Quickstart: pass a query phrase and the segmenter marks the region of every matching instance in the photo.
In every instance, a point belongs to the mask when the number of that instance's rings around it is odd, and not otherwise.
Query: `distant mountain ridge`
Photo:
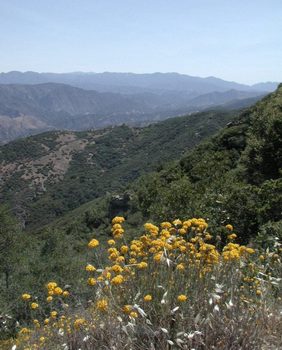
[[[262,91],[269,92],[274,91],[279,84],[275,82],[269,83],[260,83],[250,86],[228,81],[213,77],[202,78],[176,73],[158,73],[146,74],[103,72],[105,73],[84,73],[80,72],[68,73],[49,73],[25,72],[11,71],[13,72],[0,73],[0,84],[37,84],[49,82],[68,84],[85,89],[96,90],[102,92],[138,93],[145,92],[161,93],[165,91],[184,91],[188,93],[193,93],[202,94],[216,91],[221,92],[233,89],[243,91]]]
[[[261,83],[250,86],[227,81],[214,77],[201,78],[175,73],[156,73],[150,74],[116,73],[107,72],[101,73],[45,73],[12,71],[7,73],[0,73],[0,143],[5,143],[14,139],[50,130],[77,130],[96,129],[125,123],[129,125],[144,125],[171,117],[221,106],[227,109],[246,107],[276,88],[277,83]]]

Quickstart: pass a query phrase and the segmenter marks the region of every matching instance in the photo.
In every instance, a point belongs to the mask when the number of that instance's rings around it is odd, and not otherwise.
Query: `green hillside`
[[[24,226],[31,229],[40,227],[45,224],[91,200],[104,195],[109,191],[119,191],[131,182],[147,172],[158,169],[164,162],[179,159],[183,153],[217,131],[233,119],[235,112],[231,113],[211,111],[171,119],[143,128],[131,128],[127,126],[114,127],[100,131],[78,132],[49,132],[10,143],[0,148],[1,180],[0,184],[1,200],[11,204]]]
[[[156,222],[177,217],[206,217],[212,227],[220,227],[231,221],[242,241],[247,241],[251,237],[256,237],[258,233],[265,242],[270,237],[281,236],[282,190],[281,170],[282,166],[282,114],[281,110],[282,102],[282,86],[278,90],[264,99],[253,107],[244,112],[215,136],[204,142],[181,157],[180,161],[173,161],[157,171],[143,176],[127,188],[126,196],[123,191],[118,191],[119,198],[109,195],[102,200],[90,202],[54,223],[55,226],[76,231],[78,227],[85,230],[91,229],[91,224],[97,227],[105,228],[110,217],[117,214],[125,215],[133,226],[147,219],[155,220]]]
[[[217,225],[224,224],[231,221],[242,239],[247,239],[259,232],[264,233],[281,234],[282,190],[282,86],[280,85],[279,89],[242,114],[214,137],[203,143],[183,157],[178,164],[155,174],[150,175],[139,181],[135,191],[138,205],[144,215],[156,219],[178,217],[202,216],[209,219],[210,223]]]

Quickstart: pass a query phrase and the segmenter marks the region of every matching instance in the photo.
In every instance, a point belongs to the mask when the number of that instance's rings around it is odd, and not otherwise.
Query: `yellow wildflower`
[[[31,295],[27,293],[23,293],[25,294],[22,294],[22,299],[25,301],[27,301],[31,299]]]
[[[187,300],[187,296],[182,294],[178,296],[177,299],[179,302],[185,302]]]
[[[120,251],[122,254],[126,254],[128,252],[129,248],[128,246],[124,245],[122,247],[121,245]]]
[[[181,228],[180,230],[179,228],[179,234],[184,235],[185,235],[187,231],[186,230],[185,228]]]
[[[88,281],[88,285],[93,286],[97,283],[97,282],[95,278],[88,278],[87,283]]]
[[[124,256],[118,256],[115,261],[118,263],[121,263],[125,261],[125,260]]]
[[[229,235],[226,237],[230,240],[233,240],[237,238],[237,235],[234,233]]]
[[[212,239],[212,235],[211,235],[208,233],[205,234],[205,239],[207,240],[211,240]]]
[[[145,302],[149,302],[152,301],[152,296],[150,294],[146,294],[148,295],[145,295],[143,299],[144,299]]]
[[[34,310],[37,309],[39,306],[39,304],[34,302],[32,303],[31,303],[30,307],[32,307],[30,308]]]
[[[33,321],[33,325],[34,324],[36,328],[40,328],[40,322],[36,319],[34,319]]]
[[[155,260],[153,261],[160,262],[161,260],[163,255],[160,251],[160,253],[155,254],[153,258]]]
[[[161,228],[166,229],[168,229],[172,227],[172,224],[169,222],[162,222],[161,224]]]
[[[182,225],[182,221],[178,219],[177,219],[172,222],[174,226],[178,226]]]
[[[74,323],[74,327],[77,329],[81,328],[82,326],[86,324],[86,320],[83,318],[79,318],[75,320]]]
[[[116,224],[120,224],[124,222],[125,220],[125,218],[120,216],[117,216],[112,219],[112,223],[113,225]]]
[[[133,306],[132,308],[132,305],[124,305],[123,310],[123,312],[129,314],[132,310]]]
[[[52,281],[53,282],[49,282],[47,285],[47,288],[49,291],[52,290],[57,287],[57,283]]]
[[[122,275],[118,275],[114,277],[111,281],[112,284],[117,285],[122,284],[124,281],[124,277]]]
[[[88,247],[90,248],[94,248],[98,246],[99,246],[99,241],[97,239],[93,239],[88,243]]]
[[[56,318],[57,316],[57,311],[51,311],[50,314],[51,318]]]
[[[183,263],[181,263],[177,265],[176,268],[177,270],[181,271],[185,270],[185,267]]]
[[[124,270],[123,269],[120,265],[116,264],[112,266],[111,269],[113,271],[116,273],[120,273]]]
[[[63,292],[62,288],[58,287],[57,286],[54,290],[54,294],[57,295],[61,295]]]
[[[92,272],[96,271],[96,269],[93,265],[89,264],[87,264],[85,268],[86,271],[88,272]]]
[[[148,266],[149,265],[145,262],[143,261],[141,262],[137,265],[138,269],[146,269]]]
[[[100,299],[102,300],[98,300],[96,304],[97,308],[101,311],[106,311],[108,308],[108,301],[105,299]]]

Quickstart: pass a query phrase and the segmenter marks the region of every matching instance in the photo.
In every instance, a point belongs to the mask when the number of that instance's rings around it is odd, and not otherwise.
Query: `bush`
[[[177,219],[172,222],[163,222],[159,227],[149,223],[144,225],[145,231],[140,237],[127,243],[124,234],[123,217],[115,217],[112,222],[113,239],[108,240],[108,249],[104,249],[96,238],[92,239],[87,246],[93,251],[92,260],[86,264],[84,280],[88,282],[89,292],[83,295],[69,291],[67,287],[61,288],[54,280],[46,284],[46,300],[40,300],[25,292],[22,297],[27,311],[33,318],[33,326],[25,325],[20,329],[15,343],[18,349],[116,349],[232,349],[258,349],[274,347],[278,348],[280,344],[279,329],[281,322],[277,309],[278,295],[281,290],[279,275],[281,250],[276,246],[276,252],[262,254],[249,247],[234,243],[236,236],[231,225],[226,225],[222,230],[223,237],[213,237],[205,220],[195,218],[182,222]],[[105,257],[109,263],[104,266]],[[222,241],[228,242],[222,247]]]

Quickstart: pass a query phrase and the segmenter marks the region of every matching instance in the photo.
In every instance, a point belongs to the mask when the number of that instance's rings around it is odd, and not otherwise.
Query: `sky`
[[[174,72],[203,77],[212,76],[248,84],[265,81],[282,81],[282,0],[96,0],[0,0],[0,72],[12,71],[65,72],[81,71],[88,72],[133,72],[137,73]]]

